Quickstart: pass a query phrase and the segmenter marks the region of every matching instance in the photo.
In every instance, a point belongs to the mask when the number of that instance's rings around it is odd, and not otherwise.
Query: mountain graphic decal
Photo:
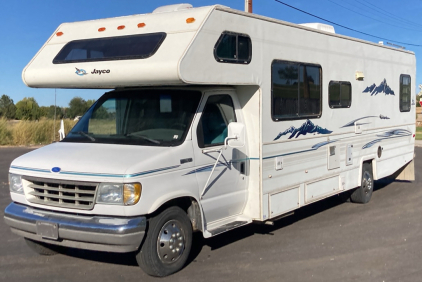
[[[372,96],[376,95],[380,93],[385,93],[385,95],[395,95],[394,91],[389,87],[386,81],[386,79],[385,79],[380,83],[379,87],[378,85],[377,87],[375,83],[370,86],[366,87],[363,93],[371,93],[371,97]]]
[[[305,135],[309,133],[328,134],[332,133],[333,132],[329,130],[313,124],[309,119],[307,121],[302,124],[299,128],[295,128],[294,126],[289,127],[288,129],[283,132],[280,132],[274,140],[274,141],[279,139],[280,137],[289,134],[291,135],[287,138],[289,139],[294,138],[292,137],[297,138],[301,135]]]

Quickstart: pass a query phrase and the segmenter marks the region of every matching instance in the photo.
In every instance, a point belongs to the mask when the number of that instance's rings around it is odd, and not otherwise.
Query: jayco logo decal
[[[110,73],[110,69],[99,70],[95,69],[90,73],[92,74],[96,74],[100,75],[102,74],[106,74]],[[79,69],[75,67],[76,71],[75,74],[77,74],[79,76],[84,76],[89,74],[88,72],[83,69]]]
[[[88,74],[87,73],[84,69],[79,69],[75,67],[76,71],[75,73],[79,76],[83,76]]]
[[[110,73],[110,70],[109,69],[105,70],[98,70],[94,69],[91,73],[92,74],[97,74],[102,75],[100,74]]]

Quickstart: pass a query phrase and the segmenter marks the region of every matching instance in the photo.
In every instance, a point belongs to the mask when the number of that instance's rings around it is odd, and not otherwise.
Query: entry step
[[[236,221],[223,225],[211,230],[208,230],[209,234],[210,232],[212,236],[223,233],[232,229],[245,225],[249,223],[248,221]]]

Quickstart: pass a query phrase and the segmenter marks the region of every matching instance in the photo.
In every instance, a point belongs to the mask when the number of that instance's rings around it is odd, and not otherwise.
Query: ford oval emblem
[[[50,170],[55,173],[59,173],[61,170],[62,169],[58,167],[54,167]]]

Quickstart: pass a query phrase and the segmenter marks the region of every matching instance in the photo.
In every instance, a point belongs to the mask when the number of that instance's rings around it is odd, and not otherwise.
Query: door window
[[[224,141],[228,134],[228,124],[231,122],[236,122],[236,118],[232,98],[228,95],[214,95],[209,97],[204,108],[201,118],[199,122],[197,130],[198,142],[198,146],[201,148],[219,145],[223,145]]]

